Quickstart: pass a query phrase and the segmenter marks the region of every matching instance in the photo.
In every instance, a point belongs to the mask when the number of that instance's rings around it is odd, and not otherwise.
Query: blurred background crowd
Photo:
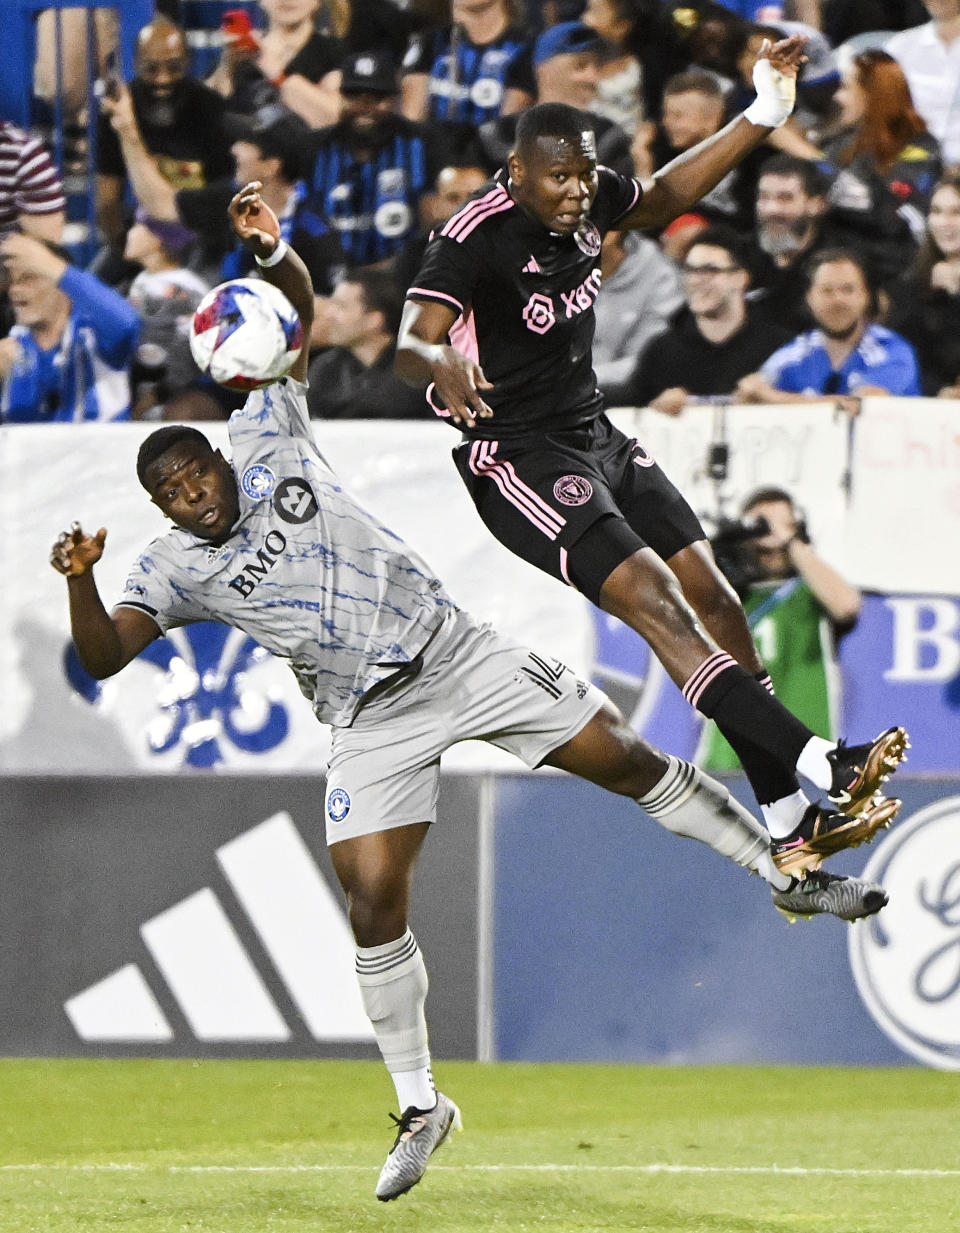
[[[762,41],[800,30],[809,39],[795,116],[699,203],[660,234],[609,233],[604,243],[595,353],[597,377],[611,405],[642,405],[676,416],[691,402],[727,398],[761,403],[824,400],[854,413],[864,393],[960,397],[960,0],[688,0],[223,0],[161,0],[136,34],[132,76],[120,68],[117,2],[113,8],[48,10],[38,17],[30,123],[0,118],[0,422],[225,418],[238,397],[205,381],[189,356],[188,323],[205,291],[224,278],[256,275],[226,224],[226,205],[238,185],[255,178],[313,276],[318,308],[312,342],[310,413],[320,419],[430,416],[424,397],[393,377],[392,362],[401,306],[431,231],[504,165],[521,111],[537,101],[566,101],[593,114],[601,163],[643,178],[720,128],[752,98],[751,70]]]

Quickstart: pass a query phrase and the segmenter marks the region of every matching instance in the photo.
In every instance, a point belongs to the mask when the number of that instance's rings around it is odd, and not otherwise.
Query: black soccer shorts
[[[601,587],[615,567],[638,549],[649,545],[664,561],[692,543],[707,537],[691,507],[639,442],[624,435],[603,416],[588,426],[510,440],[468,439],[453,449],[454,460],[483,522],[497,539],[517,555],[548,574],[580,590],[597,604]],[[597,531],[583,538],[598,523]]]

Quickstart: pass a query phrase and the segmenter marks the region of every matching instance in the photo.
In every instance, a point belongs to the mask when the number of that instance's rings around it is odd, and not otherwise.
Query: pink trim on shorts
[[[555,540],[567,521],[553,509],[531,488],[519,479],[511,463],[494,457],[498,442],[480,440],[473,443],[470,452],[470,469],[474,474],[492,479],[497,485],[505,499],[515,506],[521,513],[549,539]]]

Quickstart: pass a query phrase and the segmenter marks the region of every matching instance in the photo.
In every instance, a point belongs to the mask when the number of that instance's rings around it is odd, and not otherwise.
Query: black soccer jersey
[[[513,201],[500,174],[445,223],[428,245],[420,271],[407,295],[410,299],[443,302],[460,313],[449,340],[459,350],[477,360],[494,388],[483,395],[496,414],[465,431],[471,436],[500,439],[584,424],[598,415],[603,407],[593,374],[591,350],[595,324],[593,306],[601,284],[599,253],[602,236],[641,199],[639,183],[601,166],[598,191],[587,220],[573,236],[552,233]]]

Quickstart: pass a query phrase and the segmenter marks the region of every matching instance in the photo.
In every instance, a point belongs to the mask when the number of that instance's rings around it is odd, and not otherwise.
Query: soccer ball
[[[193,317],[189,339],[191,352],[199,368],[219,384],[234,390],[247,391],[263,387],[285,376],[299,355],[303,344],[303,331],[297,312],[284,294],[271,284],[259,279],[236,279],[217,285],[201,300]]]

